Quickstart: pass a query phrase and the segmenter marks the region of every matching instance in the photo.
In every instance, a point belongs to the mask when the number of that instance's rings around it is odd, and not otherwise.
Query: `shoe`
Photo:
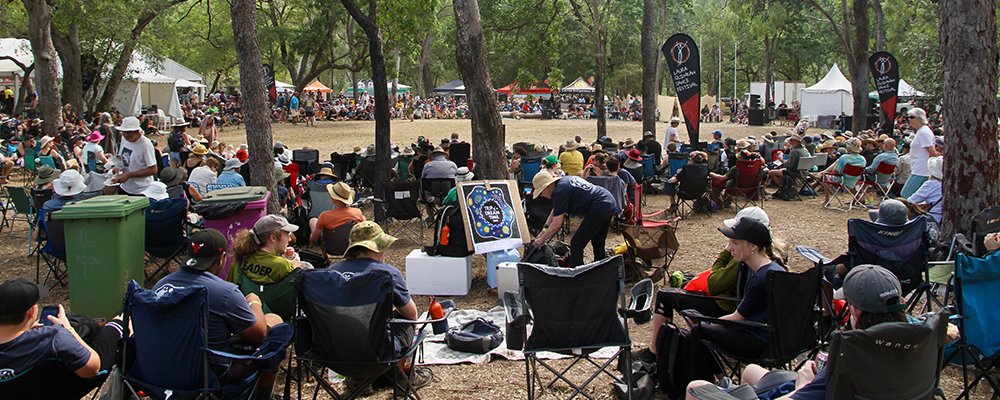
[[[433,373],[429,368],[425,367],[413,367],[410,377],[409,383],[411,388],[415,390],[423,387],[429,384],[433,379]]]
[[[657,355],[651,352],[651,350],[647,347],[637,352],[635,351],[632,352],[631,357],[634,360],[641,361],[647,363],[655,364],[657,360]]]
[[[355,393],[355,389],[356,389],[363,383],[362,379],[347,377],[344,382],[348,393]],[[373,389],[371,384],[366,384],[364,388],[357,392],[357,396],[368,396],[374,393],[374,389]]]

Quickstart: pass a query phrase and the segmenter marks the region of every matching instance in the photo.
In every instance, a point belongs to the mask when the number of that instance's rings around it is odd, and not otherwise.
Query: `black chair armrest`
[[[683,316],[689,320],[699,324],[702,323],[711,323],[720,325],[729,328],[741,330],[760,329],[767,331],[775,331],[774,327],[767,324],[745,320],[728,320],[704,316],[699,311],[691,309],[679,311]]]
[[[631,297],[631,301],[627,307],[619,309],[619,314],[624,318],[628,318],[639,324],[643,324],[651,319],[652,309],[652,305],[655,287],[651,279],[647,278],[636,283],[630,290]]]

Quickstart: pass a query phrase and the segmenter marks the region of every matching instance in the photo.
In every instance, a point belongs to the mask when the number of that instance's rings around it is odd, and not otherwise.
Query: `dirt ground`
[[[810,266],[806,260],[794,253],[794,247],[801,245],[813,246],[832,258],[847,249],[846,222],[849,218],[867,218],[863,211],[846,212],[822,209],[820,200],[807,198],[803,201],[767,201],[764,208],[769,215],[774,235],[787,243],[791,268],[799,271]],[[527,397],[523,362],[497,360],[485,365],[431,366],[435,377],[430,385],[420,390],[421,397],[429,399],[510,399]],[[696,215],[681,222],[677,233],[680,247],[671,269],[696,273],[708,268],[726,240],[717,230],[724,219],[733,217],[733,210],[723,210],[710,215]],[[332,151],[348,151],[355,145],[365,146],[373,141],[374,124],[369,122],[319,122],[316,127],[294,126],[290,124],[274,125],[274,137],[292,148],[311,146],[326,154]],[[505,119],[508,143],[527,141],[556,146],[577,134],[591,140],[595,137],[595,122],[579,120],[558,121],[516,120]],[[26,223],[17,222],[13,229],[0,232],[0,280],[18,276],[34,277],[35,256],[27,257]],[[410,143],[421,135],[437,140],[457,131],[463,139],[468,139],[469,121],[392,121],[393,142]],[[468,295],[453,298],[460,308],[487,310],[498,305],[497,297],[487,292],[484,256],[473,256],[473,287]],[[734,137],[757,136],[772,130],[782,132],[788,127],[756,127],[736,126],[724,123],[702,125],[703,136],[716,129]],[[617,140],[641,137],[641,123],[608,121],[609,136]],[[404,258],[416,244],[400,239],[389,251],[388,262],[405,271]],[[941,384],[950,398],[960,391],[960,369],[950,367],[945,370]],[[634,350],[649,345],[650,326],[630,324],[630,334]],[[597,398],[612,398],[609,380],[601,377],[588,393]],[[44,302],[48,304],[62,303],[72,309],[66,288],[55,288]],[[245,142],[245,131],[228,127],[221,136],[223,141],[236,144]],[[650,196],[643,212],[659,211],[667,206],[666,196]],[[542,398],[558,398],[567,396],[566,385],[548,391]],[[390,389],[381,389],[368,398],[383,399],[392,397]],[[609,248],[622,242],[621,236],[612,231],[608,239]],[[425,309],[429,299],[419,295],[416,299],[421,310]],[[975,398],[986,398],[989,392],[980,386]],[[316,382],[306,382],[305,393],[312,394]],[[666,125],[660,123],[657,136],[662,137]]]

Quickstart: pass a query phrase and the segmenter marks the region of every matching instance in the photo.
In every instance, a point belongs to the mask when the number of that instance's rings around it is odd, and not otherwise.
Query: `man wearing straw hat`
[[[325,186],[335,208],[323,212],[316,218],[311,218],[309,222],[310,226],[310,243],[318,243],[324,230],[331,230],[351,221],[358,222],[363,222],[365,219],[360,209],[349,206],[354,203],[355,191],[343,181]]]
[[[154,148],[150,140],[144,136],[138,119],[134,117],[126,117],[116,129],[121,132],[123,140],[120,144],[117,154],[121,161],[116,163],[115,167],[117,174],[111,178],[114,183],[120,183],[118,194],[141,196],[143,192],[153,180],[153,176],[157,171],[157,165]]]

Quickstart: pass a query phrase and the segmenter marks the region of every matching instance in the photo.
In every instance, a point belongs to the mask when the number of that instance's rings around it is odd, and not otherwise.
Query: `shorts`
[[[316,112],[308,110],[306,111],[305,112],[305,116],[308,117],[314,117]]]
[[[180,152],[176,152],[172,151],[170,152],[169,153],[169,161],[180,163],[181,159]]]

